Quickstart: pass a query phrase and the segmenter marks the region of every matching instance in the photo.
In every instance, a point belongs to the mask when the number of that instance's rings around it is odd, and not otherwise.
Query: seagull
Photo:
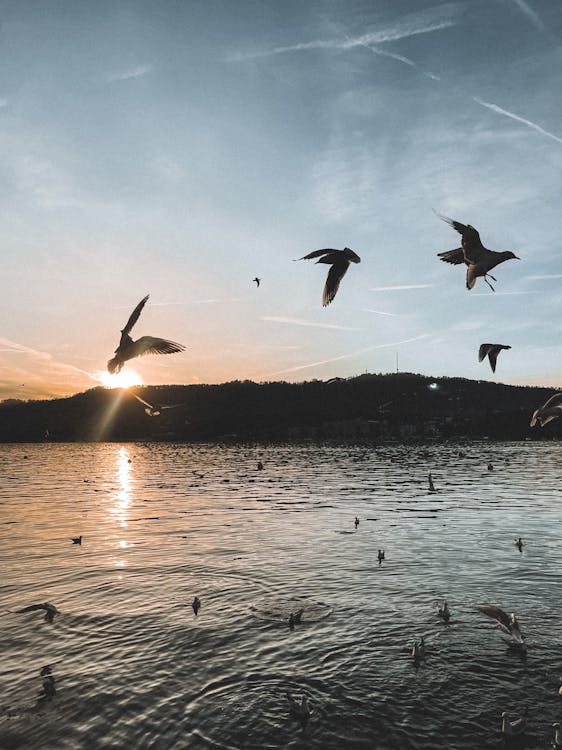
[[[355,517],[355,521],[354,522],[356,530],[360,523],[360,521],[358,517]]]
[[[181,406],[181,404],[168,405],[164,405],[160,406],[152,405],[141,398],[137,394],[132,394],[137,400],[145,406],[144,410],[148,416],[154,417],[160,415],[162,410],[168,409],[172,409]]]
[[[44,603],[31,605],[15,611],[18,613],[24,613],[41,610],[45,611],[45,618],[44,618],[46,622],[52,623],[56,615],[60,613],[56,606],[48,602]]]
[[[442,618],[447,623],[450,619],[450,612],[447,601],[444,599],[442,606],[437,602],[437,612],[438,616]]]
[[[199,597],[195,595],[193,602],[192,601],[192,606],[195,616],[197,616],[198,612],[201,607],[201,603]]]
[[[338,290],[340,283],[348,268],[351,262],[356,263],[360,263],[361,259],[354,251],[347,247],[342,250],[334,249],[320,249],[309,253],[298,260],[320,257],[317,263],[323,263],[331,265],[323,291],[322,303],[324,307],[332,302]]]
[[[538,423],[542,428],[549,422],[559,417],[562,413],[562,392],[558,392],[549,398],[546,402],[533,413],[530,425],[532,428]]]
[[[432,479],[432,475],[430,471],[428,475],[429,491],[430,493],[434,493],[437,492]]]
[[[503,735],[510,736],[523,734],[525,730],[527,721],[524,715],[511,721],[508,717],[508,713],[504,711],[501,715],[502,721],[501,731]]]
[[[524,544],[521,537],[519,537],[515,542],[515,546],[517,547],[520,552],[522,552],[522,547],[523,549]]]
[[[385,554],[384,550],[379,549],[378,552],[378,561],[380,565],[385,558]]]
[[[453,264],[459,264],[463,263],[467,266],[466,285],[468,289],[472,289],[478,277],[482,277],[494,292],[495,290],[486,277],[490,276],[492,280],[497,281],[494,277],[490,275],[489,271],[499,264],[509,259],[520,259],[511,251],[498,252],[489,250],[482,245],[478,231],[470,225],[465,225],[455,220],[440,215],[440,217],[462,235],[461,247],[453,250],[442,252],[437,254],[442,261]]]
[[[286,696],[289,704],[290,713],[299,720],[304,731],[309,721],[312,712],[308,705],[307,699],[305,695],[302,696],[300,704],[289,692],[286,692]]]
[[[257,287],[261,286],[260,285],[261,279],[257,277],[256,277],[251,281],[255,282]]]
[[[525,648],[524,637],[521,632],[517,619],[514,613],[507,614],[500,608],[493,605],[481,605],[476,609],[485,615],[496,621],[497,626],[511,637],[510,644]]]
[[[79,545],[81,545],[83,536],[81,534],[80,536],[75,538],[71,538],[72,544]]]
[[[185,350],[185,346],[175,342],[160,338],[149,336],[144,336],[135,341],[131,338],[129,334],[139,317],[145,304],[149,298],[147,294],[135,308],[125,326],[121,331],[121,338],[114,357],[108,361],[107,368],[110,374],[119,373],[126,362],[131,359],[148,354],[167,354],[179,352]]]
[[[562,748],[562,736],[561,727],[560,723],[557,722],[552,724],[553,732],[552,748]]]
[[[507,345],[485,343],[480,345],[478,355],[478,361],[481,362],[488,356],[489,361],[492,371],[495,372],[497,359],[500,351],[504,349],[511,349],[511,346]]]

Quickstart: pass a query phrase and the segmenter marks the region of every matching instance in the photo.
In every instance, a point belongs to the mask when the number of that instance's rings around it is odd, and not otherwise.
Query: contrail
[[[516,6],[520,9],[522,13],[526,15],[531,21],[534,26],[540,31],[544,31],[545,27],[543,22],[538,13],[531,8],[524,0],[512,0]]]
[[[303,326],[340,330],[352,330],[356,331],[362,329],[334,324],[318,323],[316,322],[280,316],[262,316],[260,319],[264,321]]]
[[[493,103],[487,102],[477,97],[473,97],[473,100],[482,106],[491,110],[497,113],[521,123],[547,137],[561,144],[562,144],[562,138],[546,130],[539,125],[516,114],[506,110]]]

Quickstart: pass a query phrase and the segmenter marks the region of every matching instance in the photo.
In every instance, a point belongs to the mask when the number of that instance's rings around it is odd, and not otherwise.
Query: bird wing
[[[17,610],[16,609],[16,613],[24,613],[33,611],[37,611],[41,610],[48,611],[47,605],[43,604],[36,604],[34,605],[30,605],[21,609]]]
[[[474,242],[481,243],[478,231],[470,225],[465,225],[460,222],[445,216],[439,215],[441,219],[447,223],[459,233],[463,238],[470,242]]]
[[[313,251],[302,257],[298,260],[305,259],[310,259],[324,255],[330,253],[336,253],[341,251],[333,249],[318,249],[320,250]]]
[[[536,409],[538,410],[535,410],[532,416],[530,423],[530,427],[532,427],[536,426],[537,422],[538,420],[539,422],[540,413],[540,409]],[[542,425],[542,420],[540,420],[541,422],[541,427]]]
[[[121,332],[125,336],[129,334],[136,322],[137,322],[143,308],[149,298],[149,295],[146,295],[138,304],[135,308]]]
[[[184,405],[182,404],[175,404],[173,405],[163,405],[158,408],[162,409],[160,410],[177,408]]]
[[[334,263],[329,270],[323,292],[322,302],[323,306],[329,305],[333,300],[338,290],[341,281],[349,266],[349,260],[345,260]]]
[[[462,248],[456,248],[456,249],[448,251],[441,252],[437,254],[440,259],[445,262],[452,264],[458,264],[465,263],[465,258],[464,253]]]
[[[153,406],[135,394],[132,395],[139,401],[139,402],[143,404],[147,407],[151,409],[154,408]]]
[[[511,621],[508,614],[498,607],[493,605],[482,605],[477,608],[481,613],[494,620],[507,632],[511,633]]]
[[[480,345],[478,355],[478,362],[482,362],[489,352],[491,347],[494,346],[491,344],[485,343]]]
[[[559,392],[550,397],[545,403],[542,408],[551,408],[553,407],[562,409],[562,392]]]
[[[185,350],[185,346],[176,342],[156,337],[148,336],[144,336],[135,341],[136,356],[143,356],[149,354],[169,354],[179,352]]]

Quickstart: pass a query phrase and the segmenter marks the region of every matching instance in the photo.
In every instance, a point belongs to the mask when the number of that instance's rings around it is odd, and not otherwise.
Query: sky
[[[562,6],[558,0],[467,0],[443,3],[420,0],[186,0],[175,2],[49,0],[41,3],[18,0],[0,3],[0,399],[65,397],[98,385],[130,312],[147,293],[151,296],[132,334],[162,336],[186,345],[184,353],[135,359],[123,368],[148,384],[218,383],[235,379],[300,381],[381,372],[401,371],[557,387],[562,385],[562,269],[559,234],[562,187]],[[460,238],[437,214],[475,225],[485,246],[521,256],[494,269],[496,293],[481,280],[468,292],[464,267],[441,263],[436,253],[460,246]],[[328,266],[297,259],[314,249],[347,247],[359,254],[362,263],[350,267],[331,306],[320,304]],[[512,345],[499,356],[496,374],[476,357],[483,342]]]

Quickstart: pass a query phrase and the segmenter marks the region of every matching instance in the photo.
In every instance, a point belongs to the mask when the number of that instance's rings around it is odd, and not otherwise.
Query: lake
[[[1,695],[0,748],[268,749],[275,748],[477,749],[506,747],[500,733],[501,711],[528,712],[528,731],[514,747],[549,748],[552,722],[562,721],[562,698],[558,693],[562,672],[560,555],[562,550],[561,445],[551,442],[363,446],[229,446],[166,444],[14,444],[0,446]],[[528,643],[526,655],[508,647],[495,624],[475,609],[486,602],[516,613]],[[312,713],[305,731],[290,711],[285,692],[307,697]],[[19,608],[50,601],[60,612],[50,624],[42,611],[16,612]],[[416,666],[410,654],[413,642],[423,636],[426,643],[426,658]],[[446,598],[452,614],[448,624],[436,615],[435,601]],[[289,629],[288,617],[302,608],[302,621]],[[49,692],[39,671],[50,665]],[[196,617],[191,605],[196,595],[202,604]],[[429,470],[438,492],[427,491]],[[525,545],[520,553],[513,541],[521,535]],[[378,549],[385,549],[385,560],[378,564]],[[70,540],[83,534],[81,546]]]

